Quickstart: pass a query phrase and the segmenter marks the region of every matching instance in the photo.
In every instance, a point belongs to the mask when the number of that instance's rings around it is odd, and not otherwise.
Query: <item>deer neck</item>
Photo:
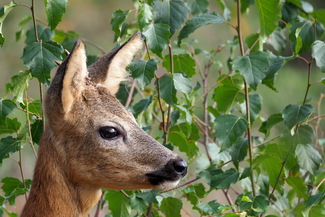
[[[101,197],[101,189],[90,186],[78,186],[70,181],[66,170],[67,168],[60,152],[62,152],[49,143],[42,142],[39,149],[38,159],[35,168],[33,182],[28,200],[21,216],[24,217],[34,216],[32,217],[45,216],[65,216],[78,217],[85,216]]]

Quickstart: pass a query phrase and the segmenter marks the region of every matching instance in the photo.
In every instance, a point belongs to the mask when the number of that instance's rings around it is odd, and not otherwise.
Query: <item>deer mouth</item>
[[[187,174],[187,164],[182,158],[178,157],[177,159],[170,160],[162,169],[149,173],[146,174],[150,183],[155,186],[157,186],[161,185],[166,182],[177,182]]]

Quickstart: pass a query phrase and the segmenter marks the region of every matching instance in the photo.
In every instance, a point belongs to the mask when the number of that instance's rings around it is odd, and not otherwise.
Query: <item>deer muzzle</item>
[[[166,165],[162,168],[153,172],[147,173],[146,175],[148,178],[150,183],[155,186],[159,186],[166,182],[174,182],[176,183],[187,174],[187,163],[180,157],[175,158],[177,159],[172,159],[168,161]]]

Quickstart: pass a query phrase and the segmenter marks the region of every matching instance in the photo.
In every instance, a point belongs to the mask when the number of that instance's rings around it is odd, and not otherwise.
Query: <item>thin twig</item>
[[[250,178],[253,196],[255,197],[256,196],[255,185],[254,186],[253,167],[253,146],[251,138],[251,131],[250,126],[251,128],[250,113],[249,96],[248,85],[247,83],[244,79],[245,93],[245,98],[246,116],[248,124],[247,129],[247,136],[249,148],[249,162],[251,170],[250,171]],[[243,57],[245,55],[244,46],[242,38],[241,25],[240,6],[241,0],[237,0],[237,32],[239,40],[240,52]]]
[[[315,187],[317,188],[313,189],[312,194],[313,195],[314,195],[321,185],[325,182],[325,178]]]
[[[24,175],[22,165],[22,153],[20,149],[19,151],[19,159],[18,163],[21,175],[23,186],[24,184],[24,188],[26,188]],[[27,192],[24,193],[25,197],[25,198],[27,202]]]
[[[83,38],[82,37],[82,41],[98,49],[101,53],[101,54],[105,54],[106,53],[105,49],[100,46],[97,44],[87,39]]]
[[[228,189],[227,191],[223,189],[222,190],[223,194],[225,195],[226,199],[227,200],[229,205],[233,207],[234,214],[235,213],[238,211],[234,205],[234,204],[232,200],[229,196],[228,193]]]
[[[133,79],[131,85],[127,100],[125,104],[125,108],[128,108],[130,105],[132,99],[136,84],[136,79]]]
[[[269,139],[264,141],[265,142],[262,142],[259,144],[255,146],[252,147],[255,148],[256,148],[268,143],[271,141],[272,141],[280,137],[282,135],[279,135],[275,136]]]
[[[203,131],[204,129],[204,145],[208,159],[210,163],[211,166],[213,162],[212,159],[212,158],[209,152],[208,147],[209,139],[208,141],[209,135],[209,129],[208,125],[209,125],[208,100],[208,95],[207,93],[204,97],[203,101],[204,113],[204,121],[205,125]],[[209,69],[207,66],[206,69],[204,73],[203,81],[204,91],[207,92],[208,90],[208,81]]]

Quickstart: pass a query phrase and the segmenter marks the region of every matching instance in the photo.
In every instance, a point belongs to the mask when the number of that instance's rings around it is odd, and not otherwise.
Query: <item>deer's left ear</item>
[[[118,90],[121,81],[125,80],[128,75],[126,68],[130,63],[134,56],[143,46],[143,39],[140,32],[139,32],[134,35],[124,44],[111,52],[106,54],[90,66],[88,69],[91,80],[98,84],[100,84],[108,88],[110,92],[114,95]]]
[[[86,62],[86,56],[84,44],[80,39],[75,44],[75,45],[72,51],[68,57],[64,70],[65,71],[63,80],[62,84],[61,97],[62,104],[64,113],[68,113],[71,109],[74,102],[81,94],[85,87],[85,82],[88,75],[87,67]]]

